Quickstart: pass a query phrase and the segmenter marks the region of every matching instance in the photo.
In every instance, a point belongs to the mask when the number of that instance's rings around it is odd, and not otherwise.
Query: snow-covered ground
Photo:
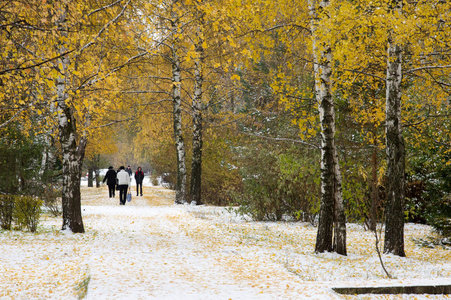
[[[306,223],[263,222],[247,222],[221,208],[202,206],[177,206],[173,204],[174,192],[160,187],[152,187],[146,182],[143,197],[134,197],[131,203],[119,207],[117,198],[109,199],[106,185],[99,189],[82,187],[82,208],[86,234],[73,234],[60,232],[61,218],[43,216],[37,234],[14,231],[0,231],[0,299],[78,299],[87,288],[86,299],[335,299],[451,299],[449,295],[379,295],[343,296],[333,292],[331,287],[396,285],[401,284],[451,284],[451,251],[439,248],[433,249],[417,247],[412,241],[413,237],[425,237],[431,232],[428,226],[406,224],[406,259],[384,254],[386,267],[396,279],[387,279],[382,270],[374,246],[374,236],[358,225],[348,224],[348,257],[331,254],[313,254],[317,229]]]

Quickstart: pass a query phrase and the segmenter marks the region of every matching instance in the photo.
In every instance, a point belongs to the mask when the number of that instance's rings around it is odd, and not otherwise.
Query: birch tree
[[[114,67],[111,62],[119,57],[117,52],[112,50],[108,51],[103,47],[111,35],[119,34],[121,30],[107,30],[117,25],[130,1],[103,2],[79,1],[66,1],[50,2],[44,1],[36,3],[30,3],[23,8],[14,1],[12,9],[27,11],[27,24],[39,24],[40,27],[26,26],[28,30],[33,29],[35,34],[27,36],[33,43],[25,44],[19,40],[14,41],[23,45],[23,51],[12,50],[26,63],[21,66],[25,70],[33,70],[41,89],[49,93],[40,93],[40,102],[47,105],[47,111],[54,112],[57,126],[58,138],[61,148],[61,158],[63,166],[63,222],[62,229],[78,233],[84,232],[81,212],[80,185],[81,167],[88,138],[100,116],[104,113],[116,84],[112,75],[122,64],[124,59],[118,59]],[[33,106],[31,99],[25,99],[24,103],[28,102],[31,109]],[[102,93],[102,97],[94,97],[96,93]],[[4,74],[11,74],[11,70],[6,69]]]
[[[193,125],[193,139],[192,137],[193,148],[191,173],[190,194],[191,201],[197,204],[201,204],[202,169],[202,148],[203,144],[202,133],[202,112],[203,78],[204,49],[203,24],[203,13],[200,11],[199,22],[196,33],[195,48],[194,85],[192,105]]]
[[[404,247],[404,209],[405,187],[405,153],[404,138],[402,132],[401,105],[402,59],[402,47],[396,40],[392,30],[388,36],[387,63],[386,88],[386,143],[387,165],[387,194],[385,214],[386,218],[384,250],[385,253],[391,253],[400,256],[405,256]],[[402,15],[402,1],[395,0],[391,2],[393,12],[397,15]]]
[[[181,91],[182,87],[181,68],[180,45],[181,26],[180,21],[179,12],[178,10],[180,5],[178,0],[173,0],[171,8],[171,52],[172,58],[171,62],[172,66],[172,90],[173,112],[173,122],[175,145],[177,156],[177,170],[176,193],[176,197],[175,201],[178,205],[186,202],[186,185],[187,181],[186,158],[186,154],[185,145],[182,128],[182,106]]]
[[[385,150],[386,154],[385,185],[386,194],[385,217],[385,237],[384,252],[404,256],[404,229],[406,160],[405,129],[409,131],[409,136],[414,137],[407,141],[407,145],[413,145],[425,140],[427,135],[421,136],[422,127],[426,128],[436,120],[446,118],[443,108],[449,94],[447,78],[450,66],[449,56],[450,50],[449,45],[450,4],[446,2],[417,1],[413,2],[391,1],[377,5],[371,1],[362,0],[354,3],[336,3],[335,8],[330,10],[335,25],[330,25],[335,34],[330,37],[333,44],[337,69],[334,78],[342,85],[344,95],[351,95],[349,91],[357,83],[366,85],[375,92],[371,100],[375,105],[370,113],[361,112],[361,102],[351,103],[360,114],[354,114],[355,119],[368,124],[373,123],[377,126],[381,121],[382,112],[385,112]],[[366,132],[362,133],[370,143],[375,144],[384,137],[377,138],[376,133]],[[373,181],[377,177],[373,169]],[[428,142],[439,144],[432,139]],[[378,91],[386,91],[384,95]]]
[[[341,185],[341,178],[335,141],[335,118],[334,101],[332,95],[332,84],[331,80],[332,76],[332,54],[331,47],[328,42],[319,38],[318,29],[321,19],[325,17],[323,13],[327,8],[329,4],[329,0],[321,1],[310,0],[309,4],[312,18],[311,25],[314,64],[315,86],[316,98],[320,115],[321,131],[321,202],[317,237],[316,241],[315,252],[333,251],[346,256],[346,222],[344,213],[343,200]]]
[[[70,62],[69,56],[64,54],[67,50],[68,30],[67,21],[68,7],[66,2],[63,2],[61,6],[57,11],[57,19],[56,24],[58,35],[60,41],[58,52],[61,56],[58,60],[58,76],[56,80],[56,92],[57,98],[56,102],[58,117],[59,140],[61,144],[62,154],[63,176],[62,201],[63,215],[63,221],[62,230],[69,230],[75,233],[84,233],[84,228],[81,212],[81,201],[80,188],[81,166],[80,161],[83,161],[87,140],[85,136],[77,143],[77,127],[73,108],[69,107],[67,103],[68,97],[69,81],[70,74],[68,73]]]

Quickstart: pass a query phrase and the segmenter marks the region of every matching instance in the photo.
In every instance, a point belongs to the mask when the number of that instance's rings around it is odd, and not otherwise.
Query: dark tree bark
[[[98,166],[96,166],[95,172],[96,188],[99,188],[100,186],[100,178]]]
[[[93,187],[93,181],[94,179],[93,174],[94,170],[93,167],[89,167],[88,170],[88,187]]]
[[[76,122],[71,111],[71,109],[66,106],[65,102],[58,97],[58,110],[60,139],[62,152],[63,176],[62,198],[63,220],[62,230],[69,230],[75,233],[83,233],[84,229],[81,212],[81,197],[80,190],[81,164],[84,154],[85,143],[80,143],[80,148],[83,148],[83,154],[79,153],[76,141]]]
[[[386,99],[386,153],[387,157],[386,188],[385,227],[385,234],[384,253],[389,253],[400,256],[405,256],[404,247],[404,206],[405,190],[405,154],[404,141],[402,133],[401,108],[401,92],[402,70],[402,50],[400,46],[394,42],[390,36],[389,41],[387,57]],[[392,3],[397,5],[394,9],[401,13],[402,7],[402,2],[397,0]]]

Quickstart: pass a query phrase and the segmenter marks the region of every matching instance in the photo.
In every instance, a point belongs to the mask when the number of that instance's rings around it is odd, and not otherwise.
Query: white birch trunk
[[[194,75],[195,75],[194,93],[192,105],[193,121],[193,152],[191,174],[191,186],[190,191],[191,201],[197,204],[201,204],[201,196],[202,150],[203,141],[202,138],[202,110],[203,78],[203,64],[204,56],[203,41],[204,43],[203,34],[200,27],[197,36],[199,37],[195,47],[196,55]],[[203,27],[203,24],[199,25]]]
[[[386,191],[385,226],[385,232],[384,253],[389,253],[400,256],[405,256],[404,245],[404,229],[405,167],[405,154],[404,141],[402,133],[401,104],[402,61],[402,51],[401,46],[394,42],[390,35],[389,40],[387,56],[386,95],[386,152],[387,158]],[[391,2],[397,6],[393,9],[400,14],[402,13],[402,1],[395,1]]]
[[[337,151],[336,151],[335,142],[333,145],[334,159],[334,163],[335,167],[334,170],[335,174],[334,175],[335,179],[334,184],[335,210],[334,233],[334,243],[333,247],[335,252],[342,255],[347,255],[346,242],[346,218],[344,206],[343,202],[342,184],[342,180],[340,168]]]
[[[172,90],[173,112],[173,122],[175,142],[177,157],[177,171],[176,194],[175,204],[181,204],[186,202],[186,169],[185,148],[182,127],[182,118],[181,95],[181,76],[180,59],[178,51],[179,44],[178,40],[179,30],[179,20],[178,14],[174,11],[172,14],[172,33],[173,37],[172,54],[172,83],[173,85]],[[178,9],[176,4],[173,9]],[[173,2],[177,4],[177,1]]]
[[[371,212],[370,217],[371,215],[370,224],[370,229],[374,232],[376,231],[377,227],[377,211],[378,189],[378,184],[377,171],[378,167],[377,152],[377,144],[375,135],[373,132],[374,142],[374,146],[372,156],[372,172],[371,185],[370,183],[371,189]]]
[[[312,20],[311,25],[313,40],[314,69],[315,79],[315,89],[320,117],[321,127],[321,197],[320,212],[317,237],[316,241],[315,252],[335,251],[340,254],[346,255],[346,228],[341,185],[341,178],[335,144],[335,119],[334,104],[331,92],[331,79],[332,71],[331,67],[332,55],[330,46],[324,41],[319,40],[317,36],[317,27],[321,17],[317,10],[322,10],[330,4],[327,0],[322,1],[310,0],[309,3]]]
[[[84,233],[84,228],[81,213],[80,180],[81,172],[81,163],[80,158],[77,152],[76,135],[76,123],[71,109],[66,102],[68,97],[66,91],[68,84],[68,68],[70,63],[68,55],[62,57],[58,60],[59,70],[60,74],[56,81],[58,123],[60,144],[61,142],[63,173],[62,202],[63,214],[63,221],[62,230],[69,230],[75,233]],[[62,41],[67,39],[67,29],[65,25],[67,12],[64,9],[61,13],[57,21],[57,26]],[[67,50],[63,41],[58,52],[61,54]]]
[[[43,177],[47,167],[48,155],[49,149],[48,144],[49,146],[49,139],[46,135],[44,142],[45,144],[43,154],[42,152],[41,164],[39,172],[39,176],[41,180],[42,181],[43,181]]]

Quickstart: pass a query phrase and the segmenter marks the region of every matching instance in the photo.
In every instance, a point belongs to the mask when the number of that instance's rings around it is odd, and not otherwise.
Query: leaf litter
[[[356,224],[348,224],[348,256],[344,257],[333,253],[314,254],[316,228],[307,223],[267,222],[251,222],[234,214],[229,209],[207,206],[173,205],[173,191],[158,187],[144,186],[144,197],[136,197],[124,206],[120,206],[117,198],[109,200],[107,188],[82,188],[82,211],[86,234],[73,234],[60,231],[62,219],[43,215],[37,234],[15,231],[0,231],[0,299],[233,299],[451,299],[446,295],[377,295],[345,296],[334,293],[331,287],[400,285],[451,284],[451,251],[441,248],[419,247],[413,240],[427,237],[432,229],[426,225],[405,224],[406,258],[383,254],[384,263],[395,278],[390,280],[384,276],[374,247],[374,235]]]

